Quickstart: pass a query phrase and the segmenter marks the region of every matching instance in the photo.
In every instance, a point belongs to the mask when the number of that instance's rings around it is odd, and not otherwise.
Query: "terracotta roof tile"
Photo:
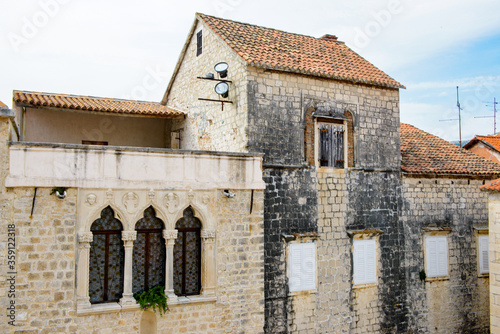
[[[500,179],[496,179],[496,180],[491,181],[480,187],[481,190],[498,192],[499,190],[500,192]]]
[[[402,171],[409,174],[456,175],[462,175],[491,176],[500,175],[500,165],[487,160],[473,153],[463,149],[462,150],[457,146],[438,137],[430,134],[408,124],[401,123],[401,143],[402,165]]]
[[[21,105],[37,107],[47,107],[78,110],[93,112],[98,112],[120,114],[124,114],[170,118],[184,118],[185,112],[161,105],[159,103],[129,100],[73,95],[64,94],[44,93],[24,91],[13,91],[13,98],[14,102]]]
[[[500,132],[499,134],[490,136],[485,136],[477,135],[470,141],[465,145],[464,144],[464,148],[468,149],[472,147],[477,143],[482,141],[485,145],[490,147],[500,152]]]
[[[405,88],[400,83],[393,79],[349,48],[343,42],[337,41],[335,36],[329,35],[318,38],[290,33],[278,30],[232,21],[202,14],[196,14],[204,22],[218,35],[241,57],[250,65],[262,68],[288,72],[298,73],[352,82],[394,88]]]

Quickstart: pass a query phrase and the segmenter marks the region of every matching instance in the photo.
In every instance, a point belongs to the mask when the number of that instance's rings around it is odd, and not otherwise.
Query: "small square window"
[[[344,124],[330,123],[318,123],[318,159],[320,167],[325,167],[344,168],[345,163],[344,148]]]
[[[479,235],[478,237],[478,241],[479,263],[479,273],[482,274],[489,274],[489,236],[487,235]]]
[[[354,285],[377,283],[377,278],[376,263],[377,259],[376,254],[376,239],[369,239],[365,240],[353,240],[353,251],[354,273]]]
[[[447,236],[427,236],[425,239],[426,265],[426,273],[427,277],[443,277],[448,276],[448,255]]]
[[[197,34],[197,56],[201,55],[202,53],[202,31],[200,30]]]
[[[305,243],[293,243],[289,245],[289,287],[291,292],[297,291],[312,290],[316,289],[316,248],[315,243],[311,242]]]

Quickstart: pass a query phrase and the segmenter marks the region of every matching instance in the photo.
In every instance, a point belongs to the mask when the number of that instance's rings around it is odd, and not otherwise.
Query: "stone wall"
[[[182,128],[181,143],[183,149],[194,149],[239,152],[247,152],[247,119],[246,66],[238,55],[229,49],[227,45],[210,29],[202,22],[195,22],[194,33],[187,42],[187,46],[176,75],[172,80],[168,98],[164,98],[162,103],[189,113],[184,123],[177,124],[177,128]],[[227,99],[221,99],[233,102],[222,105],[218,102],[202,101],[198,98],[220,99],[214,90],[217,81],[199,79],[196,77],[205,77],[207,73],[215,73],[215,78],[219,78],[214,69],[214,65],[223,61],[229,64],[228,75],[223,79],[232,81],[229,85],[229,95]],[[202,30],[203,42],[203,50],[201,55],[196,55],[197,46],[196,33]],[[174,126],[172,130],[178,130]]]
[[[490,274],[491,278],[490,283],[490,293],[489,297],[490,315],[490,325],[491,333],[496,334],[500,333],[500,264],[500,203],[500,194],[494,192],[487,194],[489,197],[489,234]]]
[[[229,190],[235,195],[230,199],[223,194],[224,188],[192,189],[181,188],[157,189],[99,189],[69,188],[64,200],[50,194],[51,187],[20,186],[5,189],[4,181],[9,171],[9,145],[6,140],[9,130],[7,118],[0,120],[0,149],[3,153],[0,195],[2,202],[0,209],[0,308],[13,308],[1,314],[0,332],[8,333],[156,333],[177,333],[264,332],[264,259],[263,190],[244,186]],[[163,316],[141,311],[137,305],[95,304],[89,309],[81,308],[81,279],[84,243],[90,243],[83,237],[92,219],[95,206],[112,204],[126,229],[133,229],[135,216],[140,215],[149,198],[167,227],[173,225],[184,207],[192,203],[195,212],[202,212],[202,224],[212,230],[202,234],[202,238],[213,238],[214,245],[205,244],[202,259],[212,248],[216,265],[204,268],[202,282],[212,280],[214,287],[205,286],[200,297],[169,299],[170,312]],[[176,206],[163,201],[162,191],[177,194]],[[138,200],[131,204],[123,200],[132,191]],[[15,245],[9,246],[10,238],[15,238]],[[91,201],[88,194],[96,195]],[[9,260],[9,253],[15,257]]]
[[[406,305],[409,314],[407,327],[415,332],[450,333],[489,333],[489,275],[479,275],[477,243],[477,234],[487,226],[488,219],[487,202],[487,194],[480,191],[479,187],[483,184],[483,180],[447,178],[415,178],[404,176],[402,191],[404,200],[401,212],[401,220],[403,224],[405,238],[404,243],[405,251],[404,264],[406,272],[407,289]],[[427,231],[438,229],[447,230],[448,250],[449,276],[442,280],[421,279],[419,274],[425,268],[423,239]]]

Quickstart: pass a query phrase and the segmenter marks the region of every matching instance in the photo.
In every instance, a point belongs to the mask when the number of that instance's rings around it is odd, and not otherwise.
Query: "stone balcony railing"
[[[254,154],[143,148],[128,147],[94,146],[67,144],[47,144],[23,142],[12,142],[9,148],[10,169],[6,182],[6,187],[60,187],[129,189],[136,188],[179,188],[206,189],[210,188],[229,189],[263,189],[265,185],[262,179],[262,157]]]

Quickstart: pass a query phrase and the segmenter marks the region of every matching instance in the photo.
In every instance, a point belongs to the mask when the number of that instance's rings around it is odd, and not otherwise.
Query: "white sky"
[[[500,0],[423,0],[419,1],[403,0],[306,0],[202,0],[186,1],[156,0],[133,1],[61,0],[0,0],[0,8],[3,15],[0,25],[0,58],[2,66],[2,79],[0,83],[0,100],[10,106],[13,89],[157,101],[161,100],[196,13],[200,12],[235,20],[317,37],[327,33],[336,35],[349,46],[408,88],[401,91],[401,120],[449,140],[458,140],[458,123],[438,121],[457,117],[456,88],[459,84],[463,110],[462,137],[469,138],[478,133],[493,133],[493,120],[474,116],[493,115],[492,108],[485,106],[485,102],[500,98],[500,55],[500,19]]]

